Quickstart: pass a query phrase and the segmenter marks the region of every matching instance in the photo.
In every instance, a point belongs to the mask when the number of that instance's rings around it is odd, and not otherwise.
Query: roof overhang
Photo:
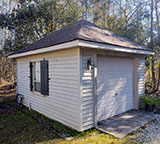
[[[64,49],[66,49],[79,46],[81,47],[85,47],[99,49],[115,51],[122,52],[132,53],[136,54],[147,55],[154,55],[154,52],[153,51],[137,49],[135,48],[129,48],[117,46],[106,44],[99,43],[95,42],[93,42],[82,40],[73,40],[75,41],[68,42],[61,44],[60,44],[53,46],[48,47],[39,49],[26,52],[14,54],[9,56],[9,58],[15,58],[27,56],[48,52]]]

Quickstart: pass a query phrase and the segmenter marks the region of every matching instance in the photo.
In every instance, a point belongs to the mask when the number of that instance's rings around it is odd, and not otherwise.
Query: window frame
[[[41,72],[40,61],[36,61],[32,62],[33,64],[33,90],[34,92],[41,93]],[[40,91],[36,90],[36,83],[39,83],[40,85],[40,90],[38,90]],[[36,71],[36,63],[39,63],[39,71]],[[39,72],[39,76],[38,74],[39,80],[36,80],[36,73]]]
[[[41,68],[42,70],[41,65],[41,61],[43,61],[46,59],[44,58],[37,58],[35,59],[30,60],[30,63],[32,63],[32,88],[31,92],[35,95],[40,96],[49,96],[49,94],[45,94],[47,95],[43,94],[42,95],[41,84],[40,87],[40,91],[38,92],[39,91],[35,91],[35,85],[34,81],[35,75],[35,69],[34,71],[35,68],[34,63],[36,62],[40,62],[40,84],[42,80],[41,81],[42,73]],[[49,88],[49,82],[50,78],[49,77],[49,72],[48,75],[48,86]],[[49,71],[49,64],[48,66],[48,73]],[[49,93],[49,89],[48,88],[48,93]],[[49,62],[49,60],[46,60],[47,61]]]
[[[41,63],[39,62],[43,60],[44,59],[33,59],[35,60],[31,60],[33,68],[32,66],[32,81],[33,89],[32,93],[36,94],[37,95],[42,96],[41,91],[35,91],[35,79],[34,81],[35,75],[35,63],[37,62]],[[41,74],[41,69],[40,71],[40,76]],[[41,80],[40,78],[40,82],[41,84]]]

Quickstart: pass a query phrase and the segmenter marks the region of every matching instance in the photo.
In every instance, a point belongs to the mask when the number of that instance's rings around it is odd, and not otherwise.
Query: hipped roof
[[[85,20],[81,20],[73,24],[71,24],[57,31],[52,33],[41,39],[23,48],[19,49],[16,53],[16,54],[30,51],[48,47],[51,46],[68,42],[75,40],[83,40],[92,42],[96,42],[100,43],[113,45],[123,47],[134,49],[136,49],[152,51],[152,49],[146,47],[138,44],[126,38],[119,36],[114,33],[104,29],[92,23]]]

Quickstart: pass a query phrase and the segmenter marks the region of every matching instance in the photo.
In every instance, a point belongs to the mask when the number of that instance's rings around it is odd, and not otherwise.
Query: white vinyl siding
[[[94,53],[108,55],[114,55],[119,56],[119,53],[113,53],[108,51],[88,49],[89,48],[75,48],[71,49],[58,51],[54,51],[49,53],[46,53],[18,58],[17,59],[17,93],[23,94],[25,98],[24,99],[24,104],[27,106],[31,105],[31,108],[52,119],[60,122],[70,127],[79,131],[83,131],[88,129],[94,127],[94,80],[93,71],[87,70],[86,67],[86,63],[89,58],[93,58]],[[34,61],[32,62],[43,60],[43,58],[49,61],[49,96],[44,96],[39,93],[32,92],[30,91],[29,66],[29,61]],[[144,59],[140,59],[138,69],[138,91],[139,95],[144,94]],[[120,53],[124,57],[131,57],[126,53]],[[134,59],[134,54],[130,56]]]
[[[18,93],[23,94],[24,96],[24,104],[27,106],[31,105],[31,108],[48,117],[54,120],[56,120],[70,127],[79,131],[80,131],[80,127],[79,125],[80,121],[79,116],[79,67],[78,47],[73,49],[66,50],[60,51],[47,53],[36,55],[19,58],[17,60],[17,77]],[[29,62],[32,61],[39,61],[44,59],[42,58],[44,58],[49,61],[49,96],[45,96],[30,91],[30,85],[29,87],[30,82],[29,75]]]
[[[94,96],[93,79],[93,70],[87,70],[86,68],[86,64],[88,59],[91,58],[93,59],[93,55],[91,50],[89,51],[87,51],[88,49],[85,51],[85,49],[81,49],[82,51],[82,130],[84,130],[94,127],[94,99],[93,101]]]
[[[82,130],[85,130],[94,127],[94,99],[93,80],[93,72],[86,70],[86,62],[90,57],[93,58],[93,53],[96,52],[92,49],[85,48],[81,48],[82,54],[82,88],[83,86],[82,93],[82,126]],[[139,83],[138,85],[139,95],[140,93],[144,93],[144,59],[140,59],[139,64],[139,73],[138,71]],[[130,55],[126,53],[116,53],[108,51],[108,53],[102,50],[97,50],[96,53],[99,54],[103,54],[107,56],[107,55],[112,56],[117,55],[115,56],[119,56],[119,55],[125,58],[126,57],[130,57],[135,58],[135,55]],[[131,93],[133,93],[133,89],[132,88]],[[132,104],[131,109],[133,106]]]
[[[144,81],[145,75],[145,59],[139,59],[138,68],[138,92],[139,96],[141,96],[145,94],[145,85]]]

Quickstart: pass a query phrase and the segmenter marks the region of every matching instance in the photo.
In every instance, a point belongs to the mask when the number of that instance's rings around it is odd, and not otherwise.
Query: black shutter
[[[49,77],[48,64],[48,60],[42,60],[44,61],[40,61],[41,71],[41,94],[45,95],[49,95]]]
[[[30,71],[30,77],[29,75],[30,81],[30,91],[33,91],[33,65],[31,61],[29,65]]]

